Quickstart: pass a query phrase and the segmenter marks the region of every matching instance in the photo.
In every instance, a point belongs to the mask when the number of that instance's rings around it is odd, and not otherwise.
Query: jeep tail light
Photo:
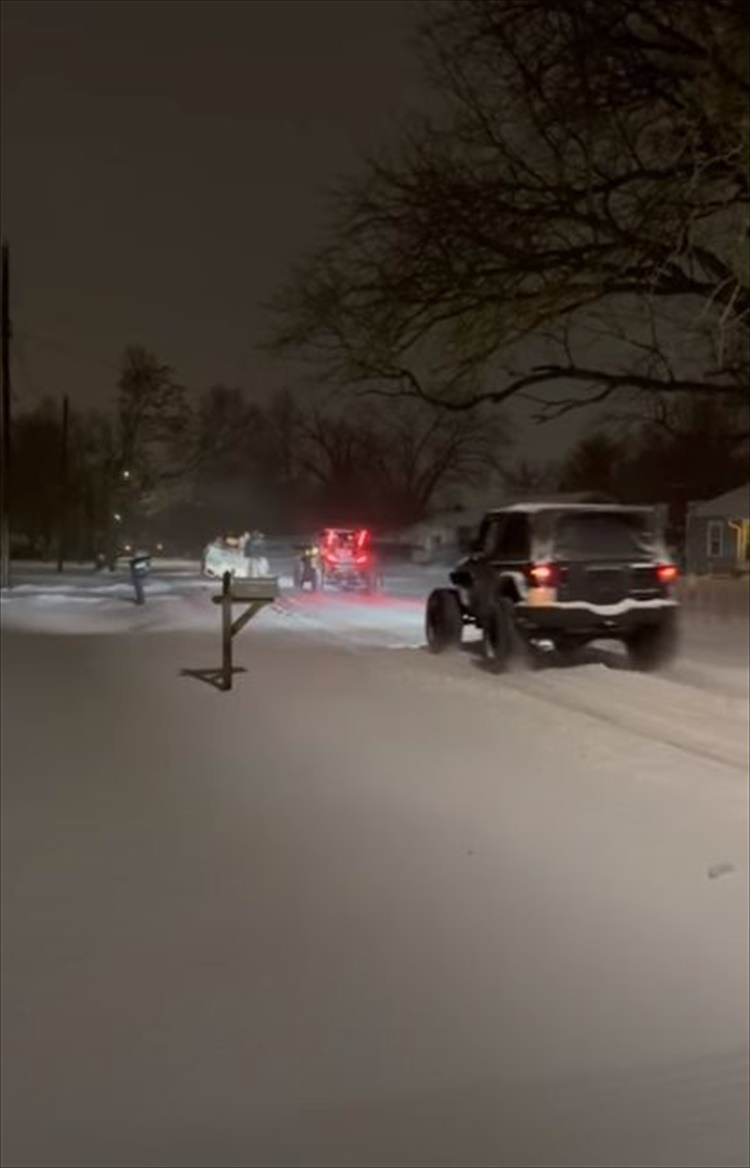
[[[664,584],[669,584],[673,583],[677,580],[679,572],[677,567],[673,564],[662,564],[657,566],[656,572],[659,583]]]
[[[529,575],[534,586],[541,587],[549,587],[553,586],[557,579],[558,573],[556,565],[545,563],[532,565],[529,571]]]
[[[355,558],[355,562],[359,565],[363,565],[367,563],[369,558],[367,554],[359,553]]]

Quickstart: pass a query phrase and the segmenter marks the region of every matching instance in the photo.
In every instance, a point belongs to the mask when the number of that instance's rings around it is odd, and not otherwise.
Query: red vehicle
[[[330,585],[346,589],[361,589],[371,593],[378,588],[379,577],[370,534],[366,528],[347,529],[328,528],[319,534],[318,541],[320,556],[320,573],[322,586]]]

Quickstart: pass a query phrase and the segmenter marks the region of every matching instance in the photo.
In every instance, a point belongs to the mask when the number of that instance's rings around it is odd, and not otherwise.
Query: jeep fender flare
[[[524,599],[528,590],[528,584],[524,577],[523,573],[515,571],[508,571],[501,574],[498,580],[494,592],[495,598],[507,598],[515,603]]]

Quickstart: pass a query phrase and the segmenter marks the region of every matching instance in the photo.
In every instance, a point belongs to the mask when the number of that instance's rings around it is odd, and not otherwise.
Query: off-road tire
[[[425,619],[426,640],[429,651],[436,654],[458,649],[461,643],[463,631],[463,618],[458,597],[454,590],[447,588],[438,588],[431,592],[427,601]]]
[[[645,626],[629,636],[626,642],[626,646],[630,663],[633,668],[642,672],[653,672],[668,666],[675,660],[679,645],[679,630],[676,614],[670,614],[658,624]]]
[[[507,597],[498,597],[491,602],[486,612],[482,627],[482,646],[485,665],[491,672],[502,673],[515,666],[536,667],[536,662],[532,650],[518,631],[515,618],[515,607],[513,601]]]

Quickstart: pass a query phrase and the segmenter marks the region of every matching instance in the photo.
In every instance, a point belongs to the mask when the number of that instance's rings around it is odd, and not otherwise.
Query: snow
[[[649,514],[653,512],[653,508],[646,506],[591,503],[573,503],[562,500],[551,501],[523,501],[509,504],[487,514],[496,514],[508,511],[532,514],[548,511],[573,511],[580,512],[633,514],[634,513]]]
[[[568,610],[592,612],[603,617],[621,615],[632,610],[646,608],[653,609],[672,608],[677,607],[678,601],[664,598],[637,601],[627,598],[611,604],[594,604],[583,601],[554,601],[549,607]]]
[[[258,616],[236,642],[237,675],[232,693],[221,694],[194,675],[220,662],[216,589],[176,566],[153,574],[143,610],[132,604],[126,578],[75,574],[62,585],[29,573],[2,603],[3,1164],[14,1165],[228,1165],[738,1165],[748,1163],[748,934],[747,625],[689,622],[684,657],[666,676],[637,676],[605,645],[573,668],[488,677],[469,652],[437,659],[421,651],[423,600],[433,574],[404,567],[387,574],[384,596],[290,594]]]

